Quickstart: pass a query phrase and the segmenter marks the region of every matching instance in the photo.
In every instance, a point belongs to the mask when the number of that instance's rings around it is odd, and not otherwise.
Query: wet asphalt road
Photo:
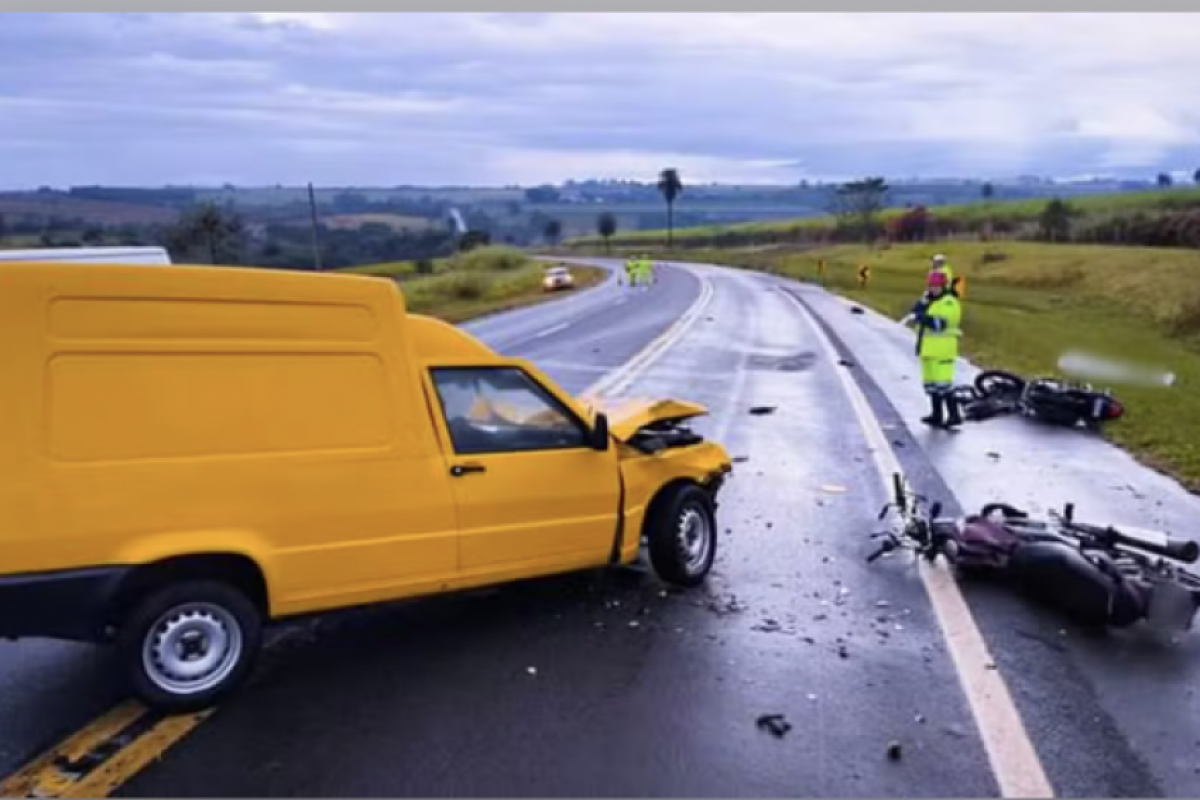
[[[872,314],[852,315],[844,302],[806,288],[799,292],[848,350],[850,367],[830,363],[794,304],[771,278],[735,271],[700,270],[716,291],[696,328],[630,387],[627,394],[682,396],[708,405],[715,412],[697,425],[740,458],[720,509],[723,536],[710,586],[693,593],[666,592],[652,574],[635,570],[577,575],[339,615],[283,630],[250,688],[119,792],[124,796],[641,795],[702,796],[996,796],[996,784],[919,578],[901,562],[862,563],[884,494],[835,371],[848,369],[862,384],[917,487],[969,508],[999,497],[1038,510],[1070,500],[1089,519],[1143,524],[1156,518],[1179,534],[1200,509],[1197,500],[1098,441],[997,419],[952,438],[904,426],[924,413],[907,334]],[[1168,649],[1125,634],[1093,641],[1004,592],[971,586],[965,592],[1057,792],[1062,796],[1195,795],[1200,788],[1196,642]],[[572,391],[580,391],[658,334],[697,297],[700,281],[682,270],[667,270],[660,285],[640,294],[610,285],[557,304],[470,326],[503,351],[532,358]],[[64,646],[0,645],[0,755],[8,758],[108,702],[103,655]],[[782,712],[795,727],[781,741],[755,729],[755,718]],[[884,757],[892,739],[904,750],[897,763]],[[8,722],[26,719],[36,727],[29,736]],[[749,416],[757,405],[775,406],[773,415]]]

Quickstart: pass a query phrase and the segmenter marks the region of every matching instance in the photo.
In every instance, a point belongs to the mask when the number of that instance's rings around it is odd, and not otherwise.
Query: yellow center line
[[[165,718],[150,724],[127,743],[120,743],[121,734],[151,713],[143,704],[130,700],[121,703],[84,726],[65,740],[51,747],[19,770],[0,782],[0,798],[26,798],[107,797],[209,716],[213,710]],[[89,769],[85,760],[92,756],[100,762]]]

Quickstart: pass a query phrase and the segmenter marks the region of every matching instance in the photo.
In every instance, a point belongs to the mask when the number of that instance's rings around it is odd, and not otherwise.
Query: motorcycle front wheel
[[[990,397],[1003,394],[1020,394],[1026,386],[1026,381],[1016,374],[1002,370],[984,370],[977,375],[974,380],[974,387],[979,394],[986,397]]]

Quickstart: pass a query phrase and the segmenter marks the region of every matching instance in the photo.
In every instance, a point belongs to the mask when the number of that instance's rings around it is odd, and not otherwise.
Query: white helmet
[[[935,264],[941,264],[945,263],[946,259],[945,255],[939,253],[933,256],[932,261]]]

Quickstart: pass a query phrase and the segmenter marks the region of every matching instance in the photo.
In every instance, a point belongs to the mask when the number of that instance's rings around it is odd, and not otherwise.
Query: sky
[[[686,182],[780,183],[870,175],[971,177],[1120,175],[1152,178],[1161,169],[1190,173],[1200,166],[1200,14],[601,14],[597,13],[159,14],[2,14],[0,24],[0,186],[8,188],[94,184],[380,185],[526,185],[592,177],[652,180],[665,166],[678,168]]]

